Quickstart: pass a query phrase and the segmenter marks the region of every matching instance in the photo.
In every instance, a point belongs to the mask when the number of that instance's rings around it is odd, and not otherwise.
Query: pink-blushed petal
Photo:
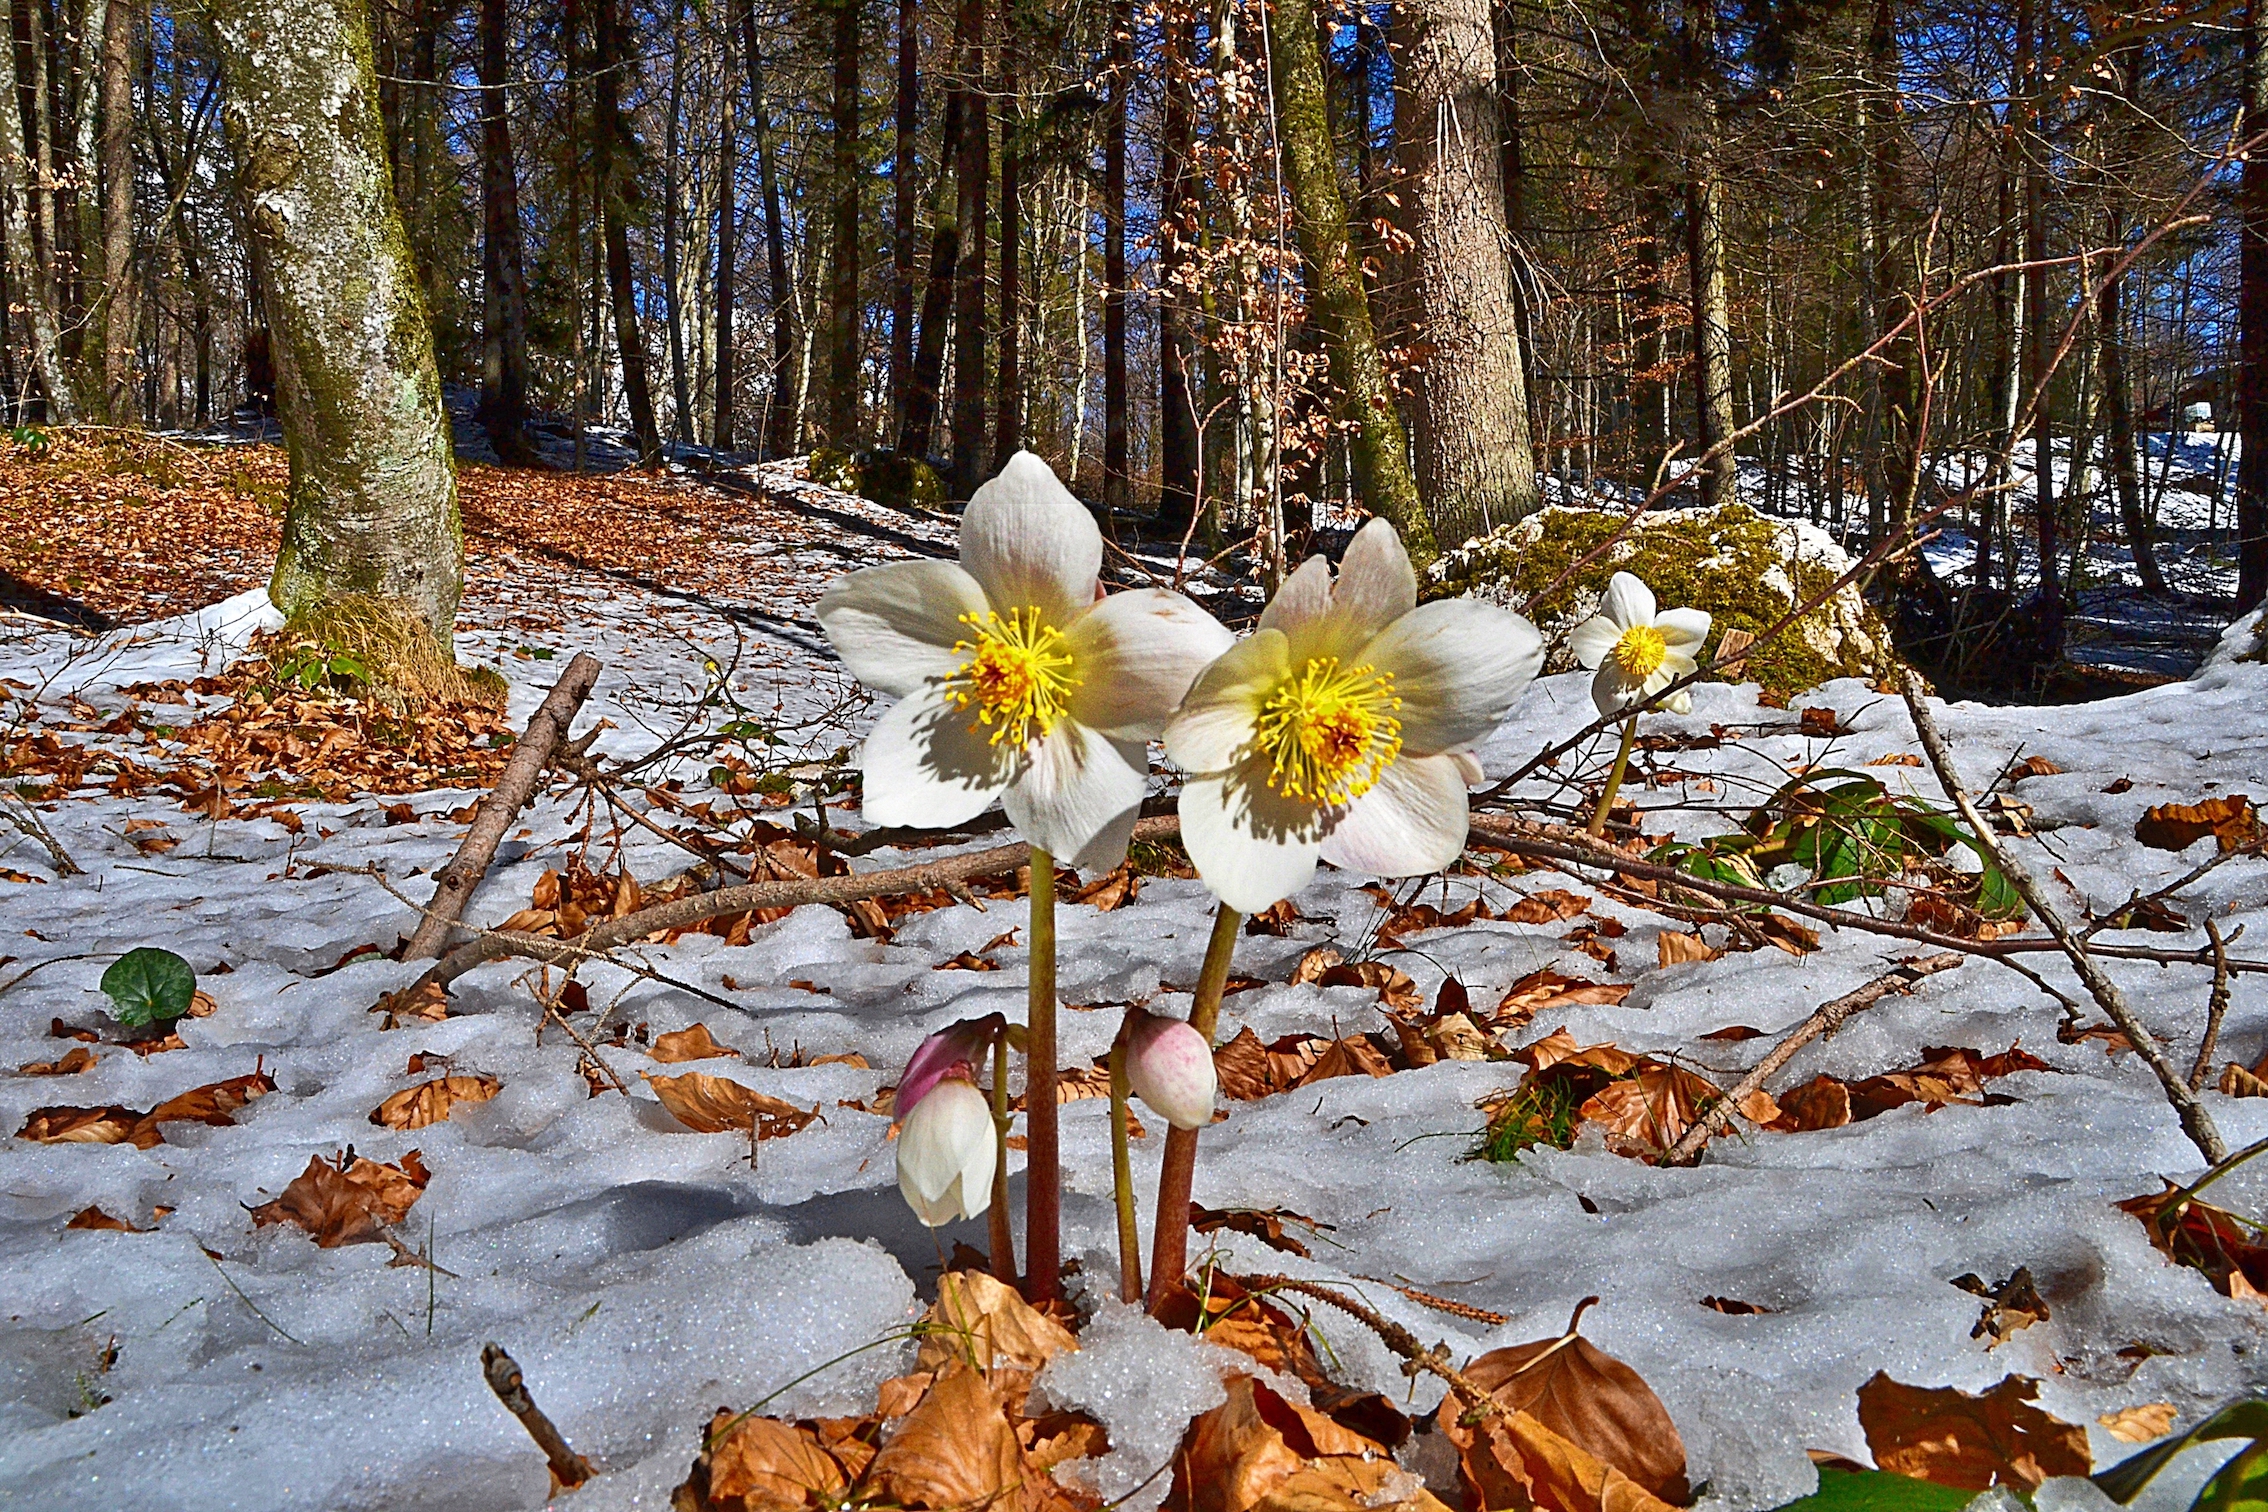
[[[1032,743],[1028,766],[1002,797],[1004,810],[1020,835],[1033,845],[1082,870],[1111,870],[1122,860],[1147,784],[1146,743],[1114,743],[1075,720],[1063,719],[1045,737]]]
[[[993,746],[973,714],[954,705],[943,688],[933,685],[921,688],[886,711],[867,738],[862,756],[862,815],[877,825],[935,828],[961,824],[981,813],[1010,784],[1023,760],[1023,752],[1008,745]]]
[[[1468,787],[1479,785],[1487,780],[1486,772],[1476,751],[1468,747],[1454,747],[1439,754],[1456,763],[1460,774]]]
[[[1335,866],[1380,877],[1401,877],[1435,872],[1452,864],[1463,851],[1469,822],[1465,776],[1458,762],[1446,755],[1401,758],[1388,767],[1377,783],[1350,804],[1323,840],[1321,855]]]
[[[1261,705],[1292,673],[1287,636],[1281,630],[1266,628],[1235,644],[1201,673],[1163,734],[1168,756],[1187,773],[1222,772],[1246,755]]]
[[[862,683],[889,697],[905,697],[930,679],[950,676],[966,659],[952,648],[969,634],[962,615],[981,616],[989,605],[976,579],[956,563],[938,561],[909,561],[863,569],[832,580],[819,600],[815,616],[844,663]]]
[[[1626,572],[1617,572],[1611,577],[1601,612],[1622,629],[1651,624],[1656,614],[1657,604],[1652,592],[1638,577]]]
[[[1343,555],[1334,595],[1334,613],[1345,622],[1350,637],[1357,642],[1368,639],[1416,606],[1417,582],[1413,565],[1396,529],[1385,519],[1376,517],[1359,530]]]
[[[1294,638],[1310,627],[1319,626],[1330,614],[1332,606],[1332,575],[1329,562],[1319,554],[1305,559],[1278,588],[1276,593],[1263,608],[1257,628],[1261,630],[1276,630]]]
[[[1045,462],[1028,451],[1018,451],[994,478],[977,488],[963,516],[960,547],[962,564],[983,588],[993,608],[1004,615],[1016,609],[1037,607],[1045,622],[1061,628],[1094,601],[1102,553],[1101,533],[1085,506],[1063,486]]]
[[[1641,695],[1641,682],[1628,676],[1615,661],[1609,660],[1598,668],[1591,685],[1594,704],[1602,715],[1611,716],[1620,712]]]
[[[961,1020],[923,1039],[899,1079],[893,1110],[901,1117],[911,1111],[931,1088],[950,1075],[973,1076],[982,1071],[985,1053],[1006,1024],[1002,1015],[996,1012],[980,1018]]]
[[[1299,891],[1312,880],[1321,841],[1320,813],[1310,805],[1283,798],[1265,786],[1268,763],[1252,760],[1229,772],[1190,778],[1179,799],[1182,843],[1209,889],[1229,907],[1249,915]]]
[[[1610,618],[1600,614],[1582,622],[1569,635],[1569,648],[1579,664],[1586,669],[1595,669],[1607,658],[1620,638],[1621,630]]]
[[[1393,677],[1404,751],[1422,757],[1480,738],[1496,728],[1542,666],[1542,639],[1529,620],[1500,607],[1466,597],[1424,603],[1398,618],[1364,647],[1362,661]]]
[[[1680,608],[1657,614],[1653,627],[1661,634],[1666,645],[1674,651],[1697,652],[1708,634],[1712,620],[1707,612],[1689,608]]]
[[[1234,644],[1232,633],[1182,594],[1151,589],[1111,594],[1064,629],[1078,684],[1069,701],[1070,716],[1114,738],[1146,740],[1159,735],[1199,674]]]

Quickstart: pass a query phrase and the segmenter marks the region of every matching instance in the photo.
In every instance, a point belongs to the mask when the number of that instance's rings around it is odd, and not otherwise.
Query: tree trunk
[[[680,122],[683,108],[684,52],[683,3],[674,9],[671,26],[672,54],[664,127],[663,286],[673,407],[673,431],[678,442],[689,447],[694,441],[691,382],[687,356],[682,288],[684,199],[684,169],[682,160]]]
[[[761,47],[753,3],[742,4],[743,51],[749,78],[751,121],[766,228],[767,297],[772,325],[772,390],[762,447],[765,456],[781,456],[792,449],[795,439],[795,393],[798,387],[795,314],[787,267],[783,213],[763,88]]]
[[[1395,525],[1412,557],[1422,562],[1436,555],[1434,537],[1408,464],[1405,436],[1376,343],[1368,298],[1348,242],[1345,200],[1329,130],[1320,46],[1311,0],[1278,0],[1270,38],[1282,141],[1283,173],[1292,201],[1299,245],[1312,281],[1313,307],[1344,418],[1354,423],[1349,447],[1355,487],[1365,507]]]
[[[897,448],[908,456],[926,457],[930,452],[957,281],[958,237],[958,159],[963,107],[962,94],[956,82],[947,89],[938,162],[957,165],[954,174],[939,174],[933,200],[933,230],[929,266],[920,313],[918,346],[915,352]]]
[[[898,0],[896,23],[897,65],[898,69],[892,185],[894,198],[891,342],[889,356],[890,417],[901,436],[905,426],[913,378],[917,268],[917,151],[919,120],[919,44],[916,0]]]
[[[2239,196],[2241,219],[2238,409],[2241,452],[2237,472],[2236,511],[2239,565],[2238,602],[2242,610],[2259,606],[2268,596],[2268,143],[2255,143],[2243,164]],[[2249,140],[2268,132],[2268,0],[2249,0],[2246,16],[2241,137]]]
[[[1014,4],[1003,6],[1003,45],[1000,192],[997,233],[999,250],[998,295],[999,323],[995,401],[993,456],[1003,462],[1023,448],[1023,377],[1020,364],[1022,299],[1020,257],[1022,182],[1022,108],[1018,66],[1019,32]]]
[[[1198,371],[1195,335],[1187,315],[1189,257],[1180,217],[1191,190],[1187,172],[1194,131],[1189,72],[1195,66],[1196,28],[1193,10],[1185,10],[1165,22],[1164,111],[1159,177],[1160,495],[1158,517],[1161,527],[1178,536],[1192,524],[1199,494],[1200,451],[1193,377]]]
[[[1133,81],[1131,52],[1132,0],[1114,0],[1109,10],[1110,38],[1108,52],[1110,81],[1105,123],[1103,204],[1104,394],[1103,501],[1106,518],[1129,507],[1130,401],[1128,350],[1127,155]]]
[[[527,433],[528,405],[527,301],[522,228],[509,118],[508,67],[509,16],[506,0],[481,0],[481,119],[483,222],[483,370],[479,418],[501,460],[515,465],[532,459]]]
[[[957,88],[963,113],[956,168],[958,245],[954,293],[954,377],[951,460],[953,494],[967,500],[986,474],[984,398],[986,367],[986,301],[987,195],[989,171],[989,122],[983,82],[984,0],[960,0],[955,25]]]
[[[130,0],[111,0],[106,9],[99,89],[99,168],[101,179],[101,264],[103,320],[101,390],[104,411],[112,425],[131,425],[135,419],[134,389],[137,311],[133,296],[133,193],[131,60],[135,12]]]
[[[828,384],[824,426],[829,442],[847,451],[858,447],[863,353],[860,293],[860,231],[859,95],[861,72],[861,8],[859,0],[830,0],[833,13],[832,42],[833,64],[831,127],[833,208],[828,311]]]
[[[635,66],[617,0],[598,0],[595,16],[597,43],[593,84],[594,169],[603,223],[606,272],[627,403],[640,460],[649,464],[660,458],[662,447],[652,396],[645,348],[636,301],[634,272],[628,238],[628,221],[637,188],[620,160],[632,137],[620,103],[622,72]]]
[[[64,373],[52,279],[46,276],[37,205],[45,199],[38,160],[27,152],[17,68],[20,52],[15,45],[0,46],[0,182],[12,207],[6,217],[5,240],[11,300],[22,304],[25,311],[29,376],[45,404],[47,420],[69,423],[78,418],[75,395]]]
[[[352,593],[395,601],[422,617],[446,650],[461,589],[463,553],[448,422],[417,274],[387,172],[368,15],[360,0],[211,0],[206,9],[224,77],[227,125],[236,144],[251,240],[272,340],[278,403],[290,464],[289,504],[270,596],[289,615]]]
[[[714,296],[715,316],[714,400],[711,444],[720,451],[731,451],[735,446],[735,308],[738,250],[738,201],[737,84],[733,59],[740,11],[750,0],[729,0],[720,39],[717,253]]]
[[[2130,384],[2127,370],[2123,305],[2123,277],[2107,277],[2098,299],[2097,318],[2100,333],[2101,373],[2111,477],[2117,496],[2122,525],[2143,591],[2158,596],[2168,590],[2155,556],[2151,529],[2144,509],[2138,470]],[[2115,205],[2107,213],[2107,244],[2115,248],[2124,245],[2124,217]]]
[[[1393,45],[1398,53],[1396,126],[1413,245],[1410,264],[1428,356],[1414,373],[1412,414],[1417,484],[1440,543],[1445,549],[1532,513],[1539,505],[1504,199],[1503,132],[1495,87],[1495,38],[1488,0],[1422,0],[1394,6]]]
[[[2038,160],[2042,143],[2027,141],[2022,182],[2025,262],[2035,265],[2028,272],[2025,285],[2027,339],[2024,350],[2025,386],[2033,412],[2036,538],[2040,574],[2037,627],[2042,653],[2050,660],[2061,653],[2063,605],[2048,385],[2051,342],[2046,268],[2038,266],[2048,255],[2044,175]],[[2035,71],[2038,24],[2035,0],[2022,0],[2018,7],[2015,67],[2020,142],[2033,137],[2040,105],[2035,93],[2041,82]]]
[[[1717,120],[1718,88],[1714,0],[1695,0],[1691,10],[1691,82],[1695,120],[1686,195],[1688,253],[1693,319],[1693,365],[1698,442],[1704,461],[1699,482],[1702,503],[1712,508],[1737,501],[1737,460],[1730,442],[1734,429],[1729,310],[1725,277],[1725,231]]]

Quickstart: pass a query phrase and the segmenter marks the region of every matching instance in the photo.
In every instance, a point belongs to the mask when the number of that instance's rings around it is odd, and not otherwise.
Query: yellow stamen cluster
[[[1393,714],[1403,706],[1390,677],[1367,665],[1342,670],[1336,657],[1311,659],[1297,674],[1283,683],[1263,705],[1255,727],[1256,746],[1273,759],[1269,787],[1288,797],[1326,806],[1348,803],[1371,788],[1402,749],[1401,723]]]
[[[1061,632],[1044,622],[1040,609],[1011,610],[1005,617],[994,611],[959,616],[974,638],[957,642],[953,649],[967,658],[948,681],[948,695],[961,710],[976,709],[978,726],[993,728],[989,743],[1023,745],[1036,735],[1044,738],[1064,714],[1069,695],[1080,681],[1069,674],[1073,661]]]
[[[1626,629],[1613,646],[1610,655],[1628,678],[1640,681],[1649,677],[1661,667],[1666,657],[1666,642],[1661,633],[1650,625],[1638,625]]]

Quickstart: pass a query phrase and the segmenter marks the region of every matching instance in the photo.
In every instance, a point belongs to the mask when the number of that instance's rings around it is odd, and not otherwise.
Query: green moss
[[[1597,603],[1615,571],[1630,571],[1646,583],[1663,607],[1695,607],[1713,616],[1703,661],[1715,656],[1727,630],[1739,629],[1760,637],[1796,603],[1828,588],[1837,574],[1825,566],[1789,552],[1780,525],[1738,504],[1707,513],[1691,511],[1646,516],[1645,523],[1551,591],[1551,596],[1524,609],[1554,641],[1572,625],[1576,609]],[[1506,527],[1442,558],[1426,587],[1429,598],[1471,593],[1499,602],[1522,606],[1621,530],[1625,517],[1614,512],[1553,508],[1519,525]],[[1824,606],[1748,656],[1742,675],[1781,699],[1840,676],[1879,677],[1891,671],[1888,631],[1869,607],[1858,626],[1869,646],[1838,632]],[[1790,599],[1781,585],[1791,582],[1798,597]]]
[[[890,507],[905,509],[941,509],[945,501],[944,485],[933,467],[924,459],[887,451],[863,451],[854,454],[835,447],[821,447],[812,454],[808,471],[810,481]]]

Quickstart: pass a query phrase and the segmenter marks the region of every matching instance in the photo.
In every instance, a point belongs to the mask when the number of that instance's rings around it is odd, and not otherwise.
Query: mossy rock
[[[1662,608],[1695,607],[1713,616],[1703,661],[1715,655],[1726,631],[1737,628],[1759,636],[1798,603],[1815,595],[1850,569],[1852,560],[1827,533],[1805,522],[1772,519],[1738,504],[1713,509],[1671,509],[1644,513],[1624,537],[1528,613],[1545,637],[1547,672],[1567,671],[1576,665],[1566,639],[1574,627],[1596,613],[1612,573],[1630,571],[1650,586]],[[1445,554],[1428,569],[1427,597],[1464,593],[1517,608],[1621,529],[1627,516],[1617,512],[1553,506]],[[1748,655],[1741,675],[1781,699],[1838,677],[1885,678],[1898,666],[1887,627],[1853,585],[1847,585],[1775,640]]]
[[[945,502],[945,489],[935,469],[922,458],[877,449],[852,453],[826,446],[812,453],[807,474],[813,482],[893,508],[908,509],[939,509]]]

